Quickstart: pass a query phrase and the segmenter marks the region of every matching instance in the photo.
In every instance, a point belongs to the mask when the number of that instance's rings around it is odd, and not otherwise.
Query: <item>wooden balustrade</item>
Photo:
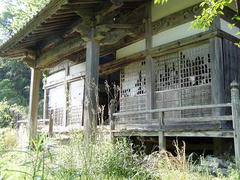
[[[174,107],[166,108],[154,109],[139,111],[123,112],[113,113],[113,111],[111,111],[112,113],[110,117],[111,130],[111,134],[113,134],[113,130],[115,129],[116,119],[122,117],[143,114],[147,114],[160,113],[161,115],[159,119],[158,118],[159,130],[159,148],[162,149],[166,148],[166,140],[164,134],[167,130],[164,128],[166,122],[174,122],[183,124],[185,123],[208,122],[210,123],[220,121],[232,121],[233,123],[233,133],[235,152],[235,156],[236,164],[239,170],[240,170],[240,105],[239,90],[239,86],[237,82],[233,81],[231,84],[231,103],[216,104],[200,105],[188,106]],[[164,114],[165,112],[178,111],[186,110],[205,109],[210,109],[223,108],[231,108],[232,110],[232,115],[211,116],[203,117],[176,118],[165,119]],[[144,122],[144,124],[148,124],[148,123],[152,122],[152,118],[151,120]],[[127,124],[131,124],[131,120],[130,122],[126,123]]]

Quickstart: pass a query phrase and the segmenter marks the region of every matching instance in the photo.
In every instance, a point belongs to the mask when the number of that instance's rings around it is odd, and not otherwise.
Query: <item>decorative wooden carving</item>
[[[200,9],[199,4],[195,5],[180,11],[172,14],[168,16],[162,18],[154,22],[153,22],[152,26],[153,34],[155,34],[168,29],[187,22],[194,20],[194,16],[200,13],[201,11],[201,7]]]

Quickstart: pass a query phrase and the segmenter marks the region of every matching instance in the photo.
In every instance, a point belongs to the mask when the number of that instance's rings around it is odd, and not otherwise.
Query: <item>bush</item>
[[[21,106],[15,105],[9,105],[7,101],[4,101],[0,102],[0,128],[13,127],[16,123],[17,120],[20,120],[25,118],[26,117],[25,108]]]
[[[7,128],[3,128],[5,129],[0,129],[0,152],[13,149],[15,146],[16,148],[17,142],[17,133],[15,129]]]
[[[67,147],[64,146],[57,151],[58,156],[55,161],[58,165],[59,171],[55,171],[56,178],[62,178],[70,175],[77,179],[81,178],[98,179],[136,179],[141,178],[148,177],[147,171],[141,167],[140,163],[143,158],[140,155],[134,154],[130,143],[125,139],[119,140],[114,144],[107,141],[98,141],[94,143],[86,144],[84,143],[83,138],[81,134],[74,134],[71,141],[69,146]]]

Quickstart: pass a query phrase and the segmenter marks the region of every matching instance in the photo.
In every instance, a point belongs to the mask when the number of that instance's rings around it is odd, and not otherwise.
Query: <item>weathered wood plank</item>
[[[189,123],[204,122],[221,121],[232,121],[232,116],[230,115],[228,116],[215,116],[199,117],[181,118],[165,118],[164,121],[165,124],[178,123],[178,124]],[[138,124],[136,123],[147,124],[155,123],[159,122],[159,119],[150,119],[152,120],[142,121],[138,121],[140,120],[134,121],[135,120],[127,121],[117,121],[118,124]]]
[[[218,130],[222,129],[221,122],[218,122],[214,121],[216,122],[200,123],[193,123],[172,125],[165,125],[163,128],[164,133],[166,131],[179,131],[177,132],[186,131],[199,131],[214,130]]]
[[[37,59],[36,67],[38,68],[43,67],[58,61],[63,58],[63,57],[71,54],[76,51],[79,51],[79,49],[84,48],[85,43],[83,41],[80,36],[72,39],[64,41],[58,44],[53,48],[49,50],[42,55]]]
[[[215,104],[223,103],[225,102],[224,83],[224,79],[223,60],[222,43],[222,39],[220,38],[215,37],[210,39],[210,48],[211,68],[211,82],[212,86],[211,87],[212,103]],[[220,109],[213,109],[213,114],[216,115],[223,115],[224,113],[224,109],[218,108]]]
[[[230,115],[228,116],[215,116],[199,117],[184,118],[176,119],[167,119],[166,118],[165,123],[175,122],[180,123],[192,122],[190,123],[199,122],[215,121],[230,121],[232,120],[232,116]]]
[[[182,137],[217,137],[228,138],[232,138],[233,136],[233,131],[203,131],[195,132],[191,132],[187,131],[189,132],[167,132],[166,131],[165,136],[170,137],[175,137],[173,136]]]
[[[229,138],[233,138],[233,131],[197,131],[193,132],[187,131],[177,132],[173,131],[171,132],[165,132],[165,137],[214,137]],[[156,130],[145,131],[141,130],[142,131],[132,130],[115,130],[114,132],[114,137],[119,136],[156,136],[156,138],[159,134],[159,132],[156,128]]]
[[[141,111],[129,112],[125,112],[115,113],[112,115],[117,116],[125,116],[139,114],[154,113],[163,112],[174,111],[189,110],[198,109],[213,108],[230,107],[231,107],[231,103],[227,103],[223,104],[217,104],[203,105],[187,106],[178,107],[166,108],[157,109]]]

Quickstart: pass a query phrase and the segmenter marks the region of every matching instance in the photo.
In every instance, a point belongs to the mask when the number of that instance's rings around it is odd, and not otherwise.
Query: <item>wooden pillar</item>
[[[238,83],[235,81],[231,83],[231,94],[232,112],[233,120],[234,136],[234,140],[235,158],[237,167],[240,171],[240,107],[239,90]]]
[[[29,108],[28,125],[28,129],[29,143],[31,143],[31,141],[35,139],[37,131],[37,121],[38,109],[39,97],[40,85],[41,75],[41,71],[33,68],[31,68],[31,79],[29,104]]]
[[[163,113],[162,111],[161,116],[159,123],[159,150],[166,149],[166,136],[165,138],[163,129],[164,123],[164,111]]]
[[[149,55],[149,51],[152,47],[152,31],[151,12],[151,2],[147,2],[146,4],[145,21],[145,29],[146,47],[146,54],[147,56],[145,60],[146,62],[146,109],[149,110],[153,109],[154,105],[154,85],[153,66],[153,60],[150,54]],[[146,116],[147,120],[152,120],[152,114],[147,114]]]
[[[44,97],[43,112],[43,119],[47,119],[48,109],[48,100],[47,102],[48,96],[48,89],[44,88]]]
[[[91,34],[92,34],[91,38],[89,42],[87,42],[86,49],[86,76],[85,87],[84,108],[84,119],[85,139],[88,141],[94,139],[97,123],[97,107],[98,89],[99,69],[99,44],[94,38],[94,29],[93,28]]]
[[[215,37],[210,39],[210,48],[211,68],[211,91],[212,103],[215,104],[224,103],[225,99],[224,86],[224,74],[222,46],[222,39],[217,37]],[[222,108],[216,108],[218,109],[213,109],[213,115],[217,116],[219,115],[223,115],[224,113],[224,109]]]
[[[63,124],[65,128],[67,125],[67,119],[68,105],[69,93],[69,89],[67,79],[68,74],[69,76],[69,65],[67,62],[65,65],[65,78],[63,86],[64,84],[64,94],[65,98],[64,96],[65,99],[63,109]]]
[[[145,62],[146,60],[146,109],[149,110],[150,110],[154,108],[154,104],[155,84],[154,72],[153,63],[153,59],[149,52],[149,51],[152,47],[152,26],[151,7],[152,6],[151,1],[146,3],[145,16],[145,29],[146,49],[146,54],[147,56]],[[160,124],[159,137],[159,149],[165,149],[166,143],[166,137],[164,136],[164,132],[162,131],[162,127]],[[147,114],[146,118],[150,121],[153,119],[153,114]]]

